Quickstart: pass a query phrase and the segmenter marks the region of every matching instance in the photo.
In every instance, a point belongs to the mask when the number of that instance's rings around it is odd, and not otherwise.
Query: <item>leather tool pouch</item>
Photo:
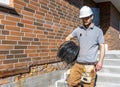
[[[91,82],[94,77],[95,73],[95,69],[94,65],[85,65],[84,72],[83,74],[82,72],[81,81],[84,83],[91,83]]]

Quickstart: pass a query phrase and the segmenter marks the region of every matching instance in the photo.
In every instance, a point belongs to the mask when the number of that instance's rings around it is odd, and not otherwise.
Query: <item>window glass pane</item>
[[[100,9],[98,8],[92,8],[92,9],[94,13],[94,20],[93,21],[96,26],[100,26]]]

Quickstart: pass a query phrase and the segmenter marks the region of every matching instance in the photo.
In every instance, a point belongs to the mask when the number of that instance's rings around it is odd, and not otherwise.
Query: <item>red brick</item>
[[[42,12],[47,13],[47,10],[43,9],[44,8],[39,8],[39,11]]]
[[[6,28],[7,30],[16,31],[20,31],[20,28],[15,26],[13,26],[9,25],[11,26],[7,25]]]
[[[30,45],[30,42],[26,41],[18,41],[18,45]]]
[[[21,55],[25,52],[21,49],[22,50],[17,49],[19,50],[15,49],[17,50],[10,50],[10,54],[12,55],[15,54],[21,54]]]
[[[1,25],[0,23],[0,29],[4,29],[4,25]]]
[[[31,24],[33,24],[33,22],[29,20],[23,20],[25,19],[21,20],[22,23]]]
[[[47,6],[48,2],[47,0],[41,0],[38,2],[44,5]]]
[[[51,19],[55,17],[54,16],[50,14],[46,14],[46,17],[51,18]]]
[[[2,40],[2,44],[17,44],[17,41],[12,41],[6,40]]]
[[[6,16],[6,20],[8,20],[18,22],[20,21],[20,18],[12,16]]]
[[[20,36],[24,36],[24,33],[22,32],[14,31],[9,32],[12,34],[10,35]]]
[[[8,60],[9,59],[5,60],[4,59],[3,64],[9,64],[12,63],[10,64],[14,63],[18,63],[18,59],[12,59]]]
[[[41,8],[42,8],[47,11],[49,11],[50,8],[46,5],[41,4]]]
[[[28,65],[28,63],[26,63],[22,62],[24,63],[19,63],[15,64],[15,68],[22,67],[27,67]]]
[[[8,30],[2,30],[2,34],[5,35],[9,35],[10,34]]]
[[[25,50],[25,53],[36,53],[38,51],[35,49],[29,49]]]
[[[38,49],[40,47],[38,46],[28,46],[28,49]]]
[[[0,55],[0,59],[5,59],[5,55]]]
[[[43,35],[37,35],[38,38],[45,38],[47,36]]]
[[[49,55],[49,53],[40,53],[39,56],[44,57]]]
[[[2,14],[0,14],[0,19],[4,19],[4,15]]]
[[[40,19],[44,19],[44,16],[36,14],[35,13],[34,17]]]
[[[16,22],[5,20],[1,20],[1,23],[7,25],[14,25],[15,27],[16,23]]]
[[[17,24],[18,27],[24,27],[24,24],[19,22]]]
[[[2,65],[2,61],[3,59],[1,57],[0,62],[1,66]]]
[[[41,42],[35,41],[37,42],[32,42],[31,45],[41,45]]]
[[[45,13],[40,11],[36,11],[36,15],[37,14],[44,16],[45,16]]]
[[[5,36],[0,35],[0,39],[5,39]]]
[[[3,65],[0,65],[0,69],[10,69],[11,68],[12,69],[13,68],[13,64],[7,64]]]
[[[39,57],[34,57],[36,58],[32,58],[32,61],[40,61],[42,59]]]
[[[0,50],[0,54],[9,54],[9,51],[7,50]]]
[[[28,67],[24,67],[22,68],[18,68],[14,69],[10,70],[12,69],[8,70],[0,71],[0,78],[3,77],[8,77],[8,76],[20,74],[29,72],[29,68]]]
[[[21,32],[23,32],[32,33],[33,31],[33,29],[23,28],[21,28]]]
[[[36,37],[36,34],[29,33],[25,33],[25,36],[28,37]]]
[[[31,37],[22,37],[22,40],[25,41],[33,41],[33,38]]]
[[[29,4],[28,7],[33,9],[34,10],[38,10],[39,7],[31,4]]]
[[[19,54],[15,55],[16,60],[17,59],[22,58],[26,58],[27,56],[27,54]]]
[[[38,6],[39,8],[40,4],[39,3],[31,0],[30,3],[31,4],[35,6]]]
[[[39,34],[43,34],[45,33],[41,30],[34,30],[34,33]]]
[[[16,40],[14,41],[18,40],[21,40],[21,37],[15,36],[8,36],[7,35],[6,40]]]
[[[15,8],[20,10],[23,9],[23,6],[17,3],[14,3],[14,6]]]
[[[40,41],[45,43],[46,41],[46,43],[50,41],[47,39],[41,39]],[[41,47],[42,47],[42,46],[41,45]]]
[[[53,45],[54,46],[49,46],[49,49],[53,48],[57,48],[57,46]]]
[[[34,38],[35,43],[36,42],[40,41],[40,39],[38,38]]]
[[[14,0],[14,3],[17,3],[23,6],[27,6],[25,5],[28,4],[20,0]]]
[[[15,49],[27,49],[27,46],[23,46],[17,45],[19,46],[15,46]]]
[[[35,26],[33,25],[25,24],[25,26],[26,28],[35,29]]]
[[[24,15],[24,19],[32,21],[36,20],[35,19],[34,17]]]
[[[32,17],[33,17],[33,13],[26,11],[22,10],[22,14],[25,15]]]
[[[13,49],[13,46],[9,46],[3,45],[1,47],[0,45],[0,50],[9,49]]]
[[[44,27],[51,28],[53,26],[49,24],[44,24]]]
[[[29,11],[27,12],[35,13],[35,9],[34,11],[33,9],[28,7],[24,7],[24,10]]]
[[[14,55],[11,54],[10,56],[9,53],[6,57],[6,59],[11,59],[15,58]]]
[[[17,13],[21,13],[21,9],[15,8],[17,9],[15,9]]]
[[[31,60],[31,58],[22,58],[18,60],[20,61],[18,62],[30,62]],[[24,65],[24,67],[25,67],[25,66]]]

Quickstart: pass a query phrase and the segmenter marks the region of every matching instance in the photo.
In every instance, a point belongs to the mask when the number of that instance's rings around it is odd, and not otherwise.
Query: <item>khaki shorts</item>
[[[85,87],[94,87],[96,74],[95,67],[94,65],[87,65],[75,63],[71,69],[70,72],[70,74],[67,79],[68,85],[71,87],[82,87],[78,84],[80,84],[81,80],[85,80],[83,79],[84,77],[89,79],[91,81],[89,82],[90,81],[83,82],[85,81],[82,82],[84,86]]]

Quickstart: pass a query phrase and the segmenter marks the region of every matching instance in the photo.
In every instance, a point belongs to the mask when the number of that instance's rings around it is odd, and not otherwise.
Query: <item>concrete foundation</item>
[[[56,81],[62,78],[63,74],[65,71],[66,70],[57,70],[59,71],[55,71],[48,73],[47,73],[43,75],[35,76],[23,79],[20,80],[16,82],[12,82],[4,85],[0,85],[0,87],[54,87],[55,83],[55,81]]]

